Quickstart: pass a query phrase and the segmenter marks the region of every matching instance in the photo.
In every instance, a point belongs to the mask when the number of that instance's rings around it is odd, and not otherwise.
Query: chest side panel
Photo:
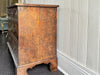
[[[40,41],[39,48],[41,56],[41,59],[46,59],[51,58],[56,56],[56,35],[57,37],[56,32],[57,24],[56,26],[57,22],[57,9],[55,8],[40,8],[40,23],[39,27],[40,35]]]
[[[19,7],[19,14],[18,12],[19,16],[18,15],[19,19],[19,65],[22,65],[31,63],[40,59],[38,59],[39,55],[39,8],[35,7],[34,8],[32,7]]]

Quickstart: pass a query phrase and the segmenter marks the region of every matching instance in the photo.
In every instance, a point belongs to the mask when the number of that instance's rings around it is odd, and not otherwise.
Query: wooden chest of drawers
[[[57,63],[56,48],[57,28],[57,9],[58,5],[44,5],[26,4],[15,4],[15,5],[8,7],[8,40],[7,44],[8,46],[14,61],[15,65],[16,65],[17,75],[27,75],[27,69],[36,66],[36,65],[44,63],[45,64],[50,64],[50,70],[52,71],[56,71],[57,69]]]

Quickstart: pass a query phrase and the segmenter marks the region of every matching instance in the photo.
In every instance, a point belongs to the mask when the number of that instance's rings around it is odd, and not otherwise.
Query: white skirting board
[[[96,75],[96,73],[87,68],[82,66],[79,64],[78,64],[75,62],[69,59],[65,54],[58,50],[57,52],[58,58],[58,69],[63,73],[65,74],[63,75]]]

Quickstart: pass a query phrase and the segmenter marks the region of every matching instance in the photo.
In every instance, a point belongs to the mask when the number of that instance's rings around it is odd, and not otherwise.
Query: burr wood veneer
[[[57,69],[57,64],[56,47],[56,40],[57,36],[56,32],[57,26],[57,9],[58,5],[44,5],[26,4],[15,4],[15,5],[8,7],[8,29],[9,27],[8,34],[8,41],[7,43],[12,56],[16,66],[16,74],[19,75],[28,75],[27,73],[27,69],[36,66],[36,65],[44,63],[45,64],[50,64],[50,70],[52,71],[56,71]]]

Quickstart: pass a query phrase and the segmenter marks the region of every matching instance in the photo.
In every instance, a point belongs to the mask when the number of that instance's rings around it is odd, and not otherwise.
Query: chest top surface
[[[9,10],[9,8],[18,7],[38,7],[51,8],[56,8],[60,6],[58,5],[51,5],[39,4],[21,4],[17,3],[13,5],[8,7]]]

